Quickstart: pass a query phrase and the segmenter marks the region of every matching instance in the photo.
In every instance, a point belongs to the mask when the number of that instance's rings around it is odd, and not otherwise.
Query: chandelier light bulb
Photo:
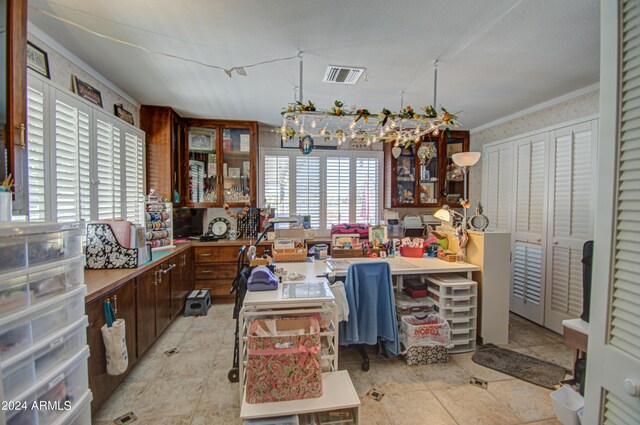
[[[391,128],[395,128],[397,124],[395,120],[392,120],[390,124]]]
[[[304,125],[301,126],[299,131],[300,135],[304,135],[305,134]]]
[[[300,121],[298,117],[296,116],[294,120],[294,123],[297,125],[301,124],[300,123]]]
[[[438,128],[434,128],[436,129],[433,131],[434,136],[438,136],[439,135],[439,131]]]
[[[355,120],[351,122],[349,127],[351,128],[349,129],[354,129],[356,125],[356,124]]]
[[[315,118],[314,120],[312,120],[311,126],[314,130],[316,128],[317,124]]]

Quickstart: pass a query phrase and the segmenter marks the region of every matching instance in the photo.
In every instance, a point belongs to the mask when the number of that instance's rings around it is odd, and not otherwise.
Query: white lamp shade
[[[462,167],[463,166],[469,167],[475,165],[479,160],[481,156],[481,152],[463,152],[457,153],[452,155],[452,159],[455,164]]]
[[[440,209],[434,213],[434,216],[439,219],[443,221],[449,222],[451,218],[451,213],[447,204]]]

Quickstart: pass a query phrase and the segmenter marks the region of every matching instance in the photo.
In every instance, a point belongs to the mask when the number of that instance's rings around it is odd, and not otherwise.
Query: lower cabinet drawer
[[[195,256],[195,263],[224,263],[237,262],[240,246],[208,246],[206,247],[198,247],[194,248]]]
[[[231,296],[230,291],[233,279],[212,279],[208,280],[197,280],[195,285],[196,289],[210,289],[212,298],[219,297]]]
[[[228,279],[234,280],[237,270],[237,264],[233,263],[229,264],[201,264],[196,264],[194,269],[195,275],[195,280]]]

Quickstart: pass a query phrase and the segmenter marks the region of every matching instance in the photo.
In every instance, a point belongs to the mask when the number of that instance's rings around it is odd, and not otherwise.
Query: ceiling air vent
[[[356,84],[359,78],[364,74],[365,68],[359,68],[343,66],[339,66],[329,65],[325,73],[323,81],[325,82],[343,84]]]

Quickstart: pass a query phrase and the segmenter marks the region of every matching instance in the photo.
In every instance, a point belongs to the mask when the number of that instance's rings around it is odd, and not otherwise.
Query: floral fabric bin
[[[249,404],[316,398],[322,396],[322,373],[320,365],[320,327],[317,319],[313,317],[296,317],[292,318],[282,318],[254,320],[249,326],[247,352],[246,399]]]

